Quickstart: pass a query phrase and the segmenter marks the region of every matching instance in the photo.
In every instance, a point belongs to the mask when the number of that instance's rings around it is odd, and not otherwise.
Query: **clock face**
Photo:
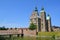
[[[49,18],[51,17],[47,17],[47,20],[51,19]]]

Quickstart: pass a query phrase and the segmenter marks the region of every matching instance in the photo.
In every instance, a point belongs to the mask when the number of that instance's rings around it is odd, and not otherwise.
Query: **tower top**
[[[38,11],[37,6],[35,7],[35,11]]]
[[[45,12],[44,9],[44,7],[42,7],[40,12]]]
[[[44,7],[42,7],[41,10],[44,10]]]
[[[48,14],[47,16],[47,20],[49,20],[50,19],[50,15]]]
[[[48,16],[50,16],[49,13]]]

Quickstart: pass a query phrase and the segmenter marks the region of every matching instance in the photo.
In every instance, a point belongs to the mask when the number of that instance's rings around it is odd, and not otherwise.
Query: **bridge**
[[[21,30],[0,30],[0,36],[10,36],[15,35],[20,36],[21,35],[22,37],[23,33],[23,29],[19,29]]]
[[[10,36],[13,35],[21,36],[28,35],[36,35],[36,30],[32,30],[34,31],[27,29],[29,28],[21,28],[19,29],[12,29],[4,30],[0,30],[0,36],[5,36],[6,35]]]

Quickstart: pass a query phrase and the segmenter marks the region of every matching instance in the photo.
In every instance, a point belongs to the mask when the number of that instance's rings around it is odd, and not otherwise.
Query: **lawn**
[[[22,37],[18,37],[6,38],[7,37],[1,39],[0,37],[0,40],[54,40],[51,38],[46,38],[36,37],[38,38],[34,37],[26,37],[20,38]]]
[[[38,32],[38,36],[51,36],[55,35],[56,36],[60,36],[60,32]]]
[[[0,40],[36,40],[36,37],[22,37],[24,38],[20,37],[10,37],[12,38],[6,37],[0,37]]]
[[[2,36],[1,35],[0,40],[53,40],[55,38],[49,37],[36,37],[30,36],[18,37],[14,37],[16,36],[12,37],[14,36],[10,37],[6,37]]]

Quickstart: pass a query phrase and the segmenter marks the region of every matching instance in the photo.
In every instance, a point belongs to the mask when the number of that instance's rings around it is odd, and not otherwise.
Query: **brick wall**
[[[12,29],[4,30],[0,30],[0,35],[4,35],[15,34],[22,34],[22,30],[23,30],[23,34],[26,36],[36,35],[36,30],[30,30],[27,28],[20,28],[16,29]]]

